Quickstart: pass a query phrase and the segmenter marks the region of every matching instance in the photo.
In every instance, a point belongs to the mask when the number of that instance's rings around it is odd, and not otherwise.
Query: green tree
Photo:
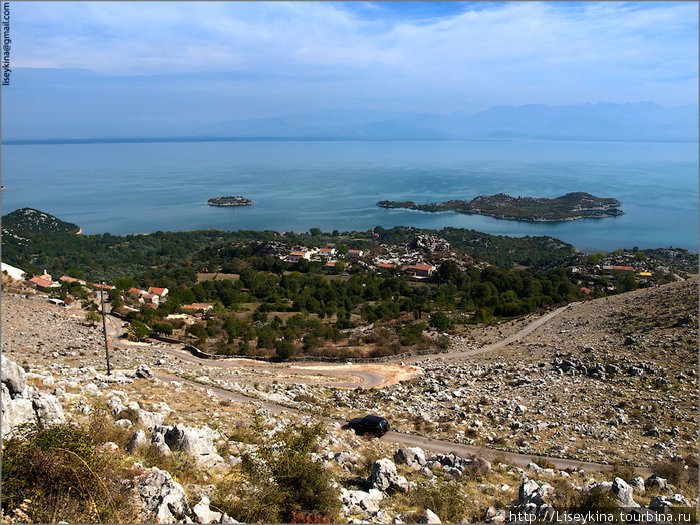
[[[451,329],[453,325],[452,321],[445,313],[438,311],[431,314],[429,324],[434,328],[441,331],[446,331]]]
[[[144,323],[136,319],[131,322],[129,327],[128,332],[132,335],[138,340],[144,339],[150,335],[151,331]]]
[[[285,360],[290,358],[293,354],[295,350],[294,346],[291,342],[284,339],[278,339],[275,343],[276,354],[280,359]]]
[[[98,311],[94,310],[90,310],[88,311],[87,311],[84,318],[86,322],[90,323],[90,325],[94,327],[94,326],[102,320],[102,316],[101,315]]]

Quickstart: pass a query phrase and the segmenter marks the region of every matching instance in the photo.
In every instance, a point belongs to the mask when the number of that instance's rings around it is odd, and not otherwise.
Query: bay
[[[449,226],[473,229],[498,235],[552,235],[588,252],[637,246],[642,249],[671,246],[698,251],[698,144],[691,143],[507,140],[499,141],[267,141],[2,145],[2,214],[23,207],[36,208],[81,226],[84,234],[103,233],[122,234],[203,229],[301,231],[317,226],[325,231],[344,231],[401,225],[438,229]],[[431,213],[409,210],[388,210],[375,206],[378,200],[412,200],[419,203],[472,198],[478,195],[503,192],[511,195],[555,197],[574,191],[584,191],[602,197],[614,197],[623,202],[624,215],[614,218],[581,220],[559,223],[528,223],[453,213]],[[206,205],[207,198],[240,194],[257,202],[252,207],[218,208]]]

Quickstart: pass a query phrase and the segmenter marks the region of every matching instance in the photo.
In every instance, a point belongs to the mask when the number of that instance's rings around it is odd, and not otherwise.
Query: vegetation
[[[238,520],[247,523],[257,522],[268,523],[331,523],[337,521],[340,504],[334,490],[331,486],[322,463],[309,457],[322,430],[321,424],[311,427],[290,427],[275,434],[270,441],[275,445],[260,445],[255,453],[244,455],[242,466],[247,482],[229,486],[222,484],[212,498],[212,504]],[[256,434],[262,434],[259,427]]]
[[[121,474],[118,468],[110,462],[109,457],[99,451],[97,446],[101,443],[98,433],[68,425],[49,428],[34,426],[24,428],[22,433],[3,442],[2,473],[2,508],[9,516],[11,511],[19,509],[15,516],[36,523],[54,523],[61,520],[80,523],[100,523],[135,522],[136,516],[134,509],[128,504],[128,494],[121,482]]]

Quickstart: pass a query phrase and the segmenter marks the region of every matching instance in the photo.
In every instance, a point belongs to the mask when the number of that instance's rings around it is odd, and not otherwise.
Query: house
[[[402,270],[416,277],[429,277],[435,269],[435,267],[431,265],[419,263],[418,264],[403,266]]]
[[[130,295],[137,297],[138,298],[148,293],[144,290],[133,287],[132,287],[126,292]]]
[[[115,289],[115,287],[111,285],[107,285],[94,283],[91,283],[90,286],[102,290],[110,290]]]
[[[149,287],[147,292],[148,294],[152,294],[160,296],[161,298],[165,297],[168,293],[168,289],[166,288],[153,287]]]
[[[287,256],[286,260],[291,263],[295,263],[302,259],[310,260],[311,256],[311,252],[307,251],[293,251]]]
[[[321,248],[317,251],[317,255],[325,257],[330,257],[335,254],[336,250],[333,248]]]
[[[24,280],[26,273],[22,270],[10,265],[3,262],[1,265],[1,272],[6,273],[11,277],[16,280]]]
[[[79,282],[79,280],[75,278],[69,276],[63,275],[64,276],[60,277],[59,281],[68,283]]]
[[[591,291],[589,288],[585,287],[581,287],[580,290],[587,295],[588,295],[592,292]]]
[[[351,257],[353,258],[360,257],[362,256],[364,252],[361,250],[357,250],[351,249],[347,251],[347,257]]]
[[[378,266],[379,270],[389,270],[394,269],[398,266],[396,264],[390,263],[380,263]]]
[[[202,311],[209,311],[213,309],[213,305],[205,303],[194,303],[187,305],[183,305],[180,307],[184,310],[197,311],[201,310]]]
[[[60,286],[59,284],[52,281],[50,275],[46,274],[45,275],[32,277],[29,281],[38,289],[44,291]]]
[[[149,303],[152,305],[158,305],[160,300],[160,296],[156,294],[149,293],[145,293],[141,298],[145,303]]]

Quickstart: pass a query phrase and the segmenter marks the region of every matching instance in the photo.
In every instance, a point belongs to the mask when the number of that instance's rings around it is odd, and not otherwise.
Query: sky
[[[653,102],[671,107],[698,102],[698,2],[180,2],[87,2],[11,2],[11,82],[2,88],[2,128],[4,138],[103,136],[107,135],[140,136],[165,129],[206,128],[214,122],[331,109],[423,113],[471,113],[499,105]]]

